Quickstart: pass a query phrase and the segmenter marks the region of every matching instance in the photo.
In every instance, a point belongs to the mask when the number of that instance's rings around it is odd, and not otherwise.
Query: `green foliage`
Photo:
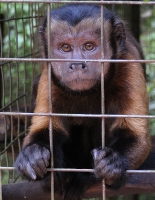
[[[155,17],[155,13],[154,6],[150,6],[144,5],[146,6],[141,6],[141,27],[141,31],[142,33],[140,39],[141,39],[141,43],[144,53],[146,61],[147,60],[155,60],[155,51],[154,53],[155,45],[155,23],[154,19]],[[154,67],[155,63],[151,64],[147,64],[146,67],[147,77],[148,83],[147,81],[147,86],[149,97],[149,112],[152,116],[153,115],[155,114],[155,69]],[[155,120],[151,118],[150,123],[150,131],[152,135],[155,135]]]
[[[17,4],[11,3],[9,4],[1,3],[1,13],[7,13],[5,17],[6,21],[5,22],[4,36],[3,43],[4,43],[3,48],[3,54],[12,57],[21,57],[25,55],[25,51],[27,55],[31,53],[31,48],[30,50],[31,45],[30,44],[30,40],[31,28],[29,22],[32,19],[29,19],[29,5],[27,4]],[[9,43],[9,47],[8,45]]]
[[[39,23],[38,18],[38,9],[40,9],[39,17],[43,17],[42,10],[42,5],[35,3],[31,4],[23,3],[0,3],[0,13],[4,14],[4,20],[3,40],[2,57],[15,58],[23,58],[36,57],[39,48],[36,42],[36,38],[38,30]],[[7,62],[2,64],[1,72],[4,77],[3,84],[4,93],[3,96],[3,107],[4,107],[14,100],[20,96],[22,97],[30,91],[34,76],[38,75],[37,74],[38,68],[38,63],[34,63],[28,62],[24,63],[20,62]],[[26,99],[22,98],[17,102],[22,105],[24,100]],[[14,104],[11,105],[14,106]]]

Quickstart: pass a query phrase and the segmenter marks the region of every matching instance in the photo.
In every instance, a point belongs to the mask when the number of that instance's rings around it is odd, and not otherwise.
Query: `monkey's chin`
[[[69,81],[65,82],[65,84],[70,90],[75,91],[86,91],[91,89],[96,85],[97,81],[96,79],[82,79],[79,78],[75,79],[71,80],[73,81]]]

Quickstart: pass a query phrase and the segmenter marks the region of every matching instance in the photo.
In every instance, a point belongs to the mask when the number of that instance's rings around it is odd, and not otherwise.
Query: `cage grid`
[[[36,0],[38,1],[30,0],[6,0],[0,0],[0,76],[0,83],[1,87],[0,90],[1,94],[0,107],[0,149],[1,153],[0,162],[0,200],[2,200],[2,184],[18,182],[22,181],[21,177],[17,179],[17,175],[14,170],[13,164],[17,155],[21,148],[23,136],[27,133],[31,116],[36,115],[44,116],[46,115],[50,116],[50,146],[52,150],[52,116],[59,116],[82,117],[102,117],[102,144],[104,147],[104,118],[113,117],[131,117],[140,118],[142,117],[155,119],[154,115],[141,116],[137,115],[117,115],[113,116],[104,114],[104,91],[102,95],[103,102],[102,103],[102,111],[101,115],[74,114],[52,113],[52,105],[49,105],[50,109],[50,113],[29,113],[30,95],[31,86],[35,77],[41,72],[40,63],[45,61],[50,62],[58,61],[55,59],[44,59],[40,58],[39,51],[38,53],[39,45],[37,38],[37,34],[41,23],[45,15],[49,16],[51,8],[54,8],[65,3],[79,3],[76,1],[50,1]],[[143,5],[155,5],[155,2],[133,1],[80,1],[80,3],[94,3],[99,4],[103,7],[105,5]],[[51,163],[52,168],[47,170],[54,174],[54,171],[62,171],[93,172],[93,169],[54,169],[52,158]],[[144,60],[137,61],[133,60],[127,61],[121,61],[122,62],[142,62],[155,64],[155,60],[152,59]],[[114,61],[108,60],[104,60],[104,53],[103,51],[101,60],[96,60],[101,63],[103,69],[104,62],[120,62],[121,60]],[[54,199],[54,177],[52,174],[51,183],[51,199]],[[151,173],[154,171],[146,171],[128,170],[127,173]],[[102,199],[105,200],[105,193],[104,180],[103,185]],[[50,77],[51,66],[48,67]],[[50,19],[48,16],[48,27],[50,23]],[[51,80],[49,77],[49,85],[51,85]],[[50,27],[48,29],[48,34],[50,34]],[[51,48],[48,44],[49,53]],[[104,87],[104,83],[102,80],[102,87]],[[101,14],[103,17],[103,9],[101,9],[102,13]],[[102,78],[104,75],[102,69]],[[62,59],[62,62],[67,61]],[[49,41],[50,37],[48,37]]]
[[[27,63],[18,61],[12,62],[12,60],[1,61],[0,68],[1,80],[1,89],[0,112],[3,114],[0,114],[0,149],[1,153],[0,166],[6,166],[6,168],[3,172],[3,177],[7,177],[4,183],[14,182],[15,178],[15,174],[14,170],[10,171],[11,170],[7,171],[7,167],[13,166],[16,157],[21,148],[22,140],[23,136],[26,134],[29,124],[29,120],[27,116],[20,116],[16,114],[19,112],[27,113],[29,111],[30,93],[30,88],[34,78],[37,74],[39,72],[38,63],[31,62]],[[39,4],[35,3],[31,4],[19,3],[0,3],[0,11],[1,15],[0,24],[1,29],[0,34],[0,42],[1,48],[0,50],[1,58],[5,57],[6,58],[12,57],[19,58],[28,58],[32,57],[37,58],[39,55],[38,49],[38,45],[36,41],[36,35],[38,31],[39,24],[41,23],[41,20],[45,14],[44,5]],[[16,115],[2,115],[6,112],[14,113]]]

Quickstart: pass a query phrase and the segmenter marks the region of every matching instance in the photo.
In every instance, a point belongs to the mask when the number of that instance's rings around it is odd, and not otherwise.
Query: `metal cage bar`
[[[104,63],[101,63],[101,114],[104,114],[105,112],[105,108],[104,99],[105,101],[104,94]],[[104,7],[105,6],[101,5],[101,59],[104,59]],[[102,120],[101,124],[102,124],[101,130],[102,138],[101,136],[102,140],[102,148],[106,147],[105,146],[105,120],[103,116]],[[105,182],[103,178],[102,183],[102,199],[104,200],[106,199],[105,190]],[[101,0],[102,2],[105,0]]]

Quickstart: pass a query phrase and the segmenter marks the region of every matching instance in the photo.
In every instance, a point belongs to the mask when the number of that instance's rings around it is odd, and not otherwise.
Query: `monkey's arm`
[[[97,178],[105,178],[106,184],[111,188],[117,188],[121,186],[123,182],[124,178],[124,174],[125,170],[130,169],[137,169],[143,162],[146,158],[150,150],[150,137],[148,129],[148,123],[147,119],[143,118],[117,118],[110,123],[112,124],[108,124],[109,130],[109,137],[110,141],[108,146],[102,149],[98,149],[93,152],[95,170],[95,174]],[[108,97],[109,102],[107,112],[112,114],[114,110],[116,114],[130,114],[143,115],[147,114],[148,105],[147,104],[147,96],[146,91],[145,80],[142,67],[138,64],[129,64],[125,66],[122,64],[116,73],[117,79],[114,78],[113,82],[113,86],[110,93]]]
[[[94,162],[95,176],[98,178],[104,178],[107,187],[113,189],[117,189],[125,183],[125,178],[124,174],[126,170],[131,169],[137,169],[142,163],[148,154],[149,148],[149,139],[144,137],[138,138],[138,136],[134,136],[134,133],[129,130],[125,129],[118,129],[120,130],[115,130],[115,132],[113,136],[115,138],[113,142],[109,146],[102,149],[95,149],[93,152],[94,158]]]
[[[22,174],[28,178],[34,180],[38,178],[43,178],[44,176],[47,172],[47,167],[50,166],[50,156],[49,133],[49,116],[38,116],[36,115],[32,117],[30,129],[28,134],[25,138],[24,140],[23,147],[16,160],[15,165],[16,169]],[[33,97],[32,108],[35,105],[34,113],[49,113],[49,107],[48,84],[48,71],[46,65],[44,69],[39,80],[37,77],[37,80],[34,85],[33,87],[38,90],[36,91]],[[63,155],[61,148],[61,144],[63,143],[64,139],[61,120],[58,118],[53,118],[52,122],[53,126],[54,143],[53,146],[57,149],[55,157],[55,162],[57,166],[61,167],[64,165],[60,162]],[[60,130],[62,131],[57,131]]]

